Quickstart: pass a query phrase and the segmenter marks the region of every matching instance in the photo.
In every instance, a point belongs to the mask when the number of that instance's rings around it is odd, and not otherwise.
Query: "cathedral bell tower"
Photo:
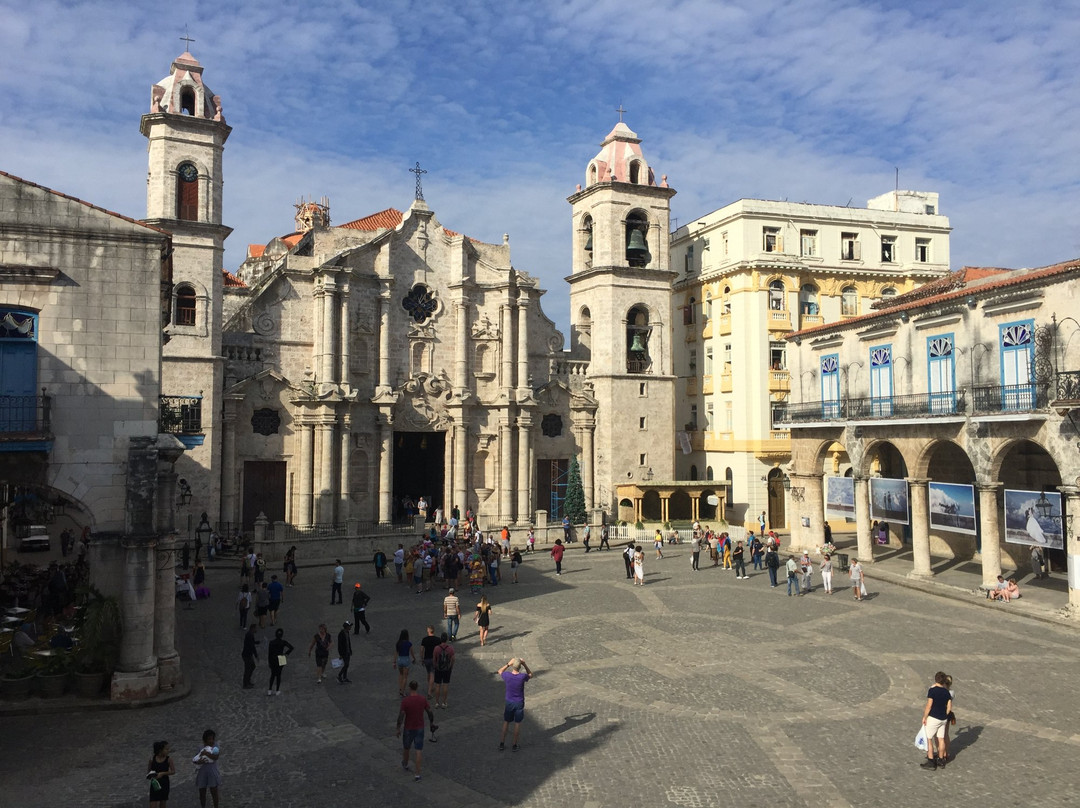
[[[168,76],[152,86],[150,111],[141,118],[140,131],[148,140],[147,217],[144,221],[172,233],[172,288],[162,367],[162,428],[176,433],[189,451],[176,463],[176,472],[192,486],[191,508],[196,515],[205,511],[214,523],[218,522],[220,482],[210,478],[211,470],[220,469],[220,443],[212,416],[220,410],[221,397],[223,262],[224,242],[232,229],[222,225],[222,150],[231,130],[223,117],[221,100],[203,83],[203,67],[187,50],[173,61]],[[187,520],[182,513],[176,523],[183,528]],[[169,417],[182,422],[176,430]]]
[[[674,480],[674,409],[675,381],[671,365],[670,300],[675,273],[669,269],[670,198],[675,194],[663,176],[659,184],[640,147],[641,139],[621,120],[601,143],[601,150],[586,166],[585,184],[569,197],[574,231],[570,290],[572,353],[589,361],[588,375],[600,404],[596,433],[596,488],[611,498],[597,504],[617,514],[616,485],[632,482]]]

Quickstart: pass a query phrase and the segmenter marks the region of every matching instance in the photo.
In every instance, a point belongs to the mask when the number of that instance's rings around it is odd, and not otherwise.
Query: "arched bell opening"
[[[647,216],[641,211],[634,211],[628,215],[625,224],[626,229],[625,238],[625,255],[628,265],[632,267],[646,267],[651,262],[652,256],[649,250],[647,240],[649,225]]]
[[[642,306],[635,306],[628,311],[626,326],[627,373],[646,373],[651,365],[648,346],[651,329],[648,310]]]

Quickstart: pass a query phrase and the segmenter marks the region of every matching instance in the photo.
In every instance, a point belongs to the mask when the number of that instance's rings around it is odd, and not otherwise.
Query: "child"
[[[215,808],[219,807],[219,787],[221,783],[221,777],[217,762],[220,752],[219,748],[216,744],[216,733],[211,729],[207,729],[202,735],[203,747],[193,759],[193,763],[199,768],[196,778],[196,785],[198,789],[200,805],[205,808],[206,802],[206,792],[208,788]]]

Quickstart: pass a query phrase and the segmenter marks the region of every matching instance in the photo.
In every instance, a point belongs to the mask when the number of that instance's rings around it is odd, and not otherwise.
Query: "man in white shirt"
[[[342,586],[344,574],[344,568],[341,560],[337,558],[333,573],[331,599],[331,605],[342,604]]]
[[[395,566],[397,581],[399,584],[403,582],[403,570],[405,558],[405,552],[402,544],[399,543],[399,548],[393,553],[393,561]]]

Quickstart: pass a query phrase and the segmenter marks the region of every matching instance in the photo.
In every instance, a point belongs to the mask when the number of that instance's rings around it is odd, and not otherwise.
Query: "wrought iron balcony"
[[[43,392],[41,396],[0,396],[0,441],[10,441],[42,440],[51,438],[51,398]]]
[[[1048,392],[1045,385],[1027,384],[1011,385],[978,386],[972,388],[972,414],[989,414],[1011,412],[1022,412],[1042,409],[1048,406]]]
[[[966,390],[962,388],[948,393],[920,394],[821,401],[797,404],[779,403],[773,406],[773,424],[787,424],[829,421],[866,420],[922,417],[947,416],[965,413],[967,405]]]
[[[159,432],[178,435],[195,435],[203,433],[201,422],[201,412],[202,396],[167,396],[161,395],[160,399]]]

